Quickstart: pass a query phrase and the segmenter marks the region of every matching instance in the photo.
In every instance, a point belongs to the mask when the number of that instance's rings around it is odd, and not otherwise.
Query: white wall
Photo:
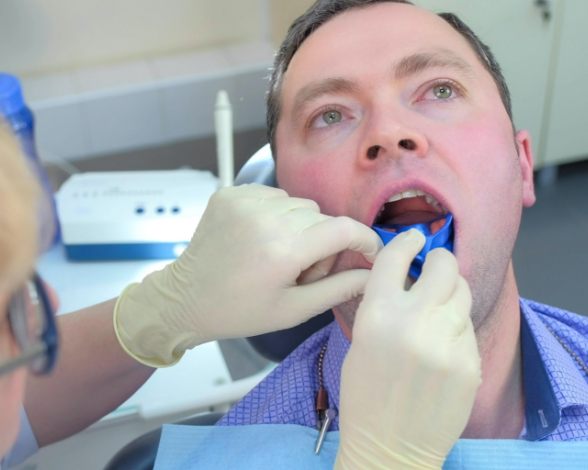
[[[264,95],[275,46],[279,43],[291,21],[308,7],[313,0],[0,0],[0,70],[22,77],[25,97],[37,117],[37,143],[43,160],[77,159],[210,135],[213,131],[212,113],[216,91],[227,88],[233,102],[236,130],[263,128],[265,121]]]
[[[189,50],[218,47],[233,43],[256,41],[267,31],[264,0],[1,0],[0,5],[0,63],[3,69],[20,75],[41,74],[100,64],[143,58]]]
[[[270,32],[273,43],[276,47],[281,43],[292,21],[302,14],[302,13],[314,3],[314,0],[269,0],[270,24]]]

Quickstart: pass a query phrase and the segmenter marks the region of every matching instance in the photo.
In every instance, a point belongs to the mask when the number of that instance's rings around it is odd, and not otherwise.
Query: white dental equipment
[[[210,197],[218,186],[218,180],[209,172],[186,169],[161,171],[98,172],[75,174],[64,183],[56,195],[63,244],[68,258],[74,260],[159,259],[171,259],[177,257],[189,242],[193,234]]]
[[[126,172],[92,172],[72,175],[62,186],[56,195],[57,208],[60,221],[62,241],[68,258],[73,260],[172,259],[178,256],[188,244],[193,234],[210,197],[219,187],[232,186],[234,177],[233,133],[232,112],[227,92],[221,89],[217,96],[214,113],[217,146],[218,180],[209,172],[193,170],[140,171]]]

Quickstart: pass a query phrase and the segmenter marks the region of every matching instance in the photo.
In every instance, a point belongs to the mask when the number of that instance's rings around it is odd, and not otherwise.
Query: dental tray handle
[[[447,249],[448,251],[453,252],[453,218],[452,214],[447,214],[444,225],[435,234],[431,234],[430,223],[421,223],[409,225],[391,224],[393,225],[375,225],[371,227],[380,237],[385,245],[399,234],[414,228],[423,233],[426,239],[424,247],[416,256],[411,264],[409,272],[410,276],[416,279],[420,276],[425,258],[429,252],[433,249],[442,247]],[[394,228],[395,232],[388,231],[387,228]]]

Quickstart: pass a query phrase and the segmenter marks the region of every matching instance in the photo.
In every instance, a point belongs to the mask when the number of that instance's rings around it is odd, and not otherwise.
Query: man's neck
[[[482,360],[482,382],[468,424],[461,437],[468,438],[518,438],[524,425],[524,403],[520,341],[520,315],[519,296],[511,264],[508,270],[503,292],[493,312],[489,317],[489,322],[477,332],[478,344]]]

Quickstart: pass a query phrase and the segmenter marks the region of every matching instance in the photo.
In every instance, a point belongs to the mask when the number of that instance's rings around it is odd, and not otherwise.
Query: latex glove
[[[151,274],[138,284],[132,284],[122,293],[115,306],[114,323],[119,341],[129,354],[145,364],[158,367],[176,363],[187,349],[214,339],[250,336],[294,326],[362,293],[370,270],[358,269],[327,276],[337,253],[348,248],[362,253],[372,262],[382,246],[380,239],[370,228],[347,217],[331,217],[321,214],[315,201],[289,197],[285,191],[260,185],[244,185],[220,190],[212,196],[189,246],[178,259],[162,270]]]
[[[343,365],[340,404],[340,446],[336,464],[337,469],[440,469],[447,455],[467,424],[481,377],[480,359],[470,314],[471,296],[467,283],[459,274],[455,257],[446,249],[435,249],[428,254],[420,277],[409,289],[405,288],[410,262],[423,246],[425,237],[417,231],[412,230],[398,236],[381,251],[374,265],[355,319],[352,343]]]

